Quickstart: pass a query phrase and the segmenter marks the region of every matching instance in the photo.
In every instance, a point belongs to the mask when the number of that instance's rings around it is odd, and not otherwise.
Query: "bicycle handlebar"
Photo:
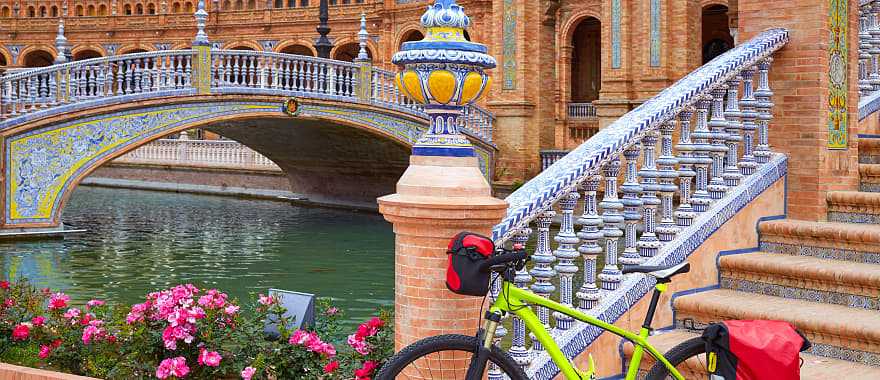
[[[529,257],[527,253],[523,250],[516,250],[511,252],[493,256],[488,259],[481,264],[479,270],[482,272],[488,272],[492,266],[508,263],[527,259]]]

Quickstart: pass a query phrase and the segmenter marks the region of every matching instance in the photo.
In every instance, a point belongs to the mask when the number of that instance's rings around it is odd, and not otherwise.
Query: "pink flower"
[[[19,324],[13,329],[12,336],[13,340],[26,340],[29,336],[30,331],[30,327],[25,324]]]
[[[45,345],[41,345],[40,348],[39,353],[38,355],[40,359],[45,359],[49,357],[52,348],[49,346]]]
[[[68,306],[68,302],[70,299],[70,297],[61,292],[59,292],[52,295],[49,300],[48,309],[53,310],[58,309],[62,309]]]
[[[369,379],[369,377],[372,373],[378,366],[377,362],[371,361],[365,361],[361,369],[356,370],[355,373],[356,379],[360,380],[364,380]]]
[[[72,320],[77,318],[80,316],[81,312],[79,309],[75,308],[69,308],[62,316],[66,319],[70,319]]]
[[[348,337],[347,342],[353,349],[362,355],[367,355],[371,352],[371,348],[369,344],[363,338],[359,337],[355,334],[353,334]]]
[[[325,311],[325,315],[332,316],[338,314],[339,310],[337,307],[330,307]]]
[[[204,365],[208,366],[215,367],[219,366],[221,359],[222,361],[222,356],[218,352],[214,351],[208,351],[202,348],[198,357],[198,362],[200,365]]]
[[[377,330],[382,327],[383,327],[385,322],[380,318],[376,317],[372,317],[367,323],[368,326],[373,329],[377,329]]]
[[[87,302],[87,309],[92,309],[90,308],[101,306],[105,304],[105,301],[101,300],[94,299]]]
[[[339,368],[339,362],[337,361],[333,361],[325,365],[323,369],[325,371],[323,372],[328,374],[333,372],[334,371]]]
[[[11,307],[15,305],[15,300],[11,298],[7,298],[9,299],[4,300],[4,306],[7,307]]]
[[[10,283],[7,281],[0,281],[0,289],[7,290],[10,288]]]
[[[45,321],[46,320],[44,316],[36,316],[34,317],[33,317],[31,322],[34,326],[39,327],[44,325]]]
[[[243,380],[251,380],[251,378],[255,375],[256,371],[256,369],[252,367],[248,366],[243,369],[240,374]]]
[[[262,294],[259,294],[259,298],[258,302],[266,307],[275,303],[275,299],[274,298],[270,296],[266,296]]]
[[[105,333],[103,330],[98,327],[101,324],[90,324],[84,328],[82,338],[83,343],[87,345],[94,339],[97,339],[103,337]]]
[[[240,308],[239,306],[230,304],[224,309],[224,312],[229,315],[233,315],[238,312]]]
[[[163,360],[158,367],[156,371],[156,377],[160,379],[165,379],[170,376],[174,376],[178,378],[184,378],[190,371],[186,364],[186,359],[183,357],[177,357],[175,358],[168,358]]]

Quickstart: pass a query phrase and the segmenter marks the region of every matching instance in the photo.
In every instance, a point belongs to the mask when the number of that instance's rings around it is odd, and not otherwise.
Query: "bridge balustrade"
[[[275,163],[261,154],[236,141],[220,140],[160,139],[138,148],[114,161],[120,163],[167,165],[193,165],[222,168],[246,168],[278,171],[282,170]]]
[[[9,74],[0,77],[0,124],[10,125],[13,120],[28,121],[46,111],[82,107],[121,104],[129,101],[172,96],[186,96],[201,93],[196,82],[198,53],[194,50],[168,50],[89,59]],[[233,50],[212,50],[208,59],[210,93],[282,95],[357,103],[369,103],[428,120],[422,107],[402,95],[394,84],[394,73],[374,67],[368,62],[356,63],[281,53]],[[465,131],[488,143],[492,143],[493,115],[476,105],[469,105],[460,121]]]
[[[514,284],[613,323],[650,290],[654,281],[641,274],[622,275],[621,266],[640,265],[668,265],[680,263],[719,226],[786,172],[786,156],[771,152],[768,136],[773,104],[768,74],[772,60],[771,55],[789,41],[787,29],[771,29],[740,45],[688,75],[598,133],[557,161],[505,199],[509,204],[507,215],[492,231],[495,244],[536,242],[531,259],[533,266],[516,271]],[[523,322],[515,318],[497,338],[510,344],[506,348],[532,379],[551,379],[559,372],[539,342],[527,340]],[[578,356],[599,336],[600,330],[563,315],[551,316],[546,308],[537,307],[539,318],[550,330],[568,357]],[[500,292],[500,282],[493,282],[492,297]],[[489,378],[500,378],[497,368],[490,368]],[[559,230],[551,237],[551,223],[559,223]],[[679,205],[672,202],[677,192],[680,196]]]

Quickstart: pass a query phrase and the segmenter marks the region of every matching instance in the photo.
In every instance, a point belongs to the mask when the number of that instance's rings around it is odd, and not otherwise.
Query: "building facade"
[[[497,156],[494,182],[501,185],[516,185],[541,171],[540,151],[571,149],[604,126],[735,43],[737,16],[736,0],[460,0],[472,21],[467,38],[486,44],[500,64],[492,73],[495,82],[484,104],[496,115]],[[195,0],[63,0],[57,1],[1,0],[0,5],[0,70],[46,66],[56,60],[55,39],[62,19],[71,60],[149,51],[189,48],[196,29],[194,17]],[[207,0],[207,31],[214,48],[270,51],[314,56],[319,0]],[[360,14],[366,14],[370,38],[367,49],[375,65],[391,69],[390,59],[403,42],[422,39],[419,18],[431,0],[329,0],[332,48],[331,58],[350,61],[357,57]]]

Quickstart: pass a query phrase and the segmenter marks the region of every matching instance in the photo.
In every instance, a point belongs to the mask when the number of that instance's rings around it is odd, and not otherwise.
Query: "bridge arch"
[[[95,107],[47,117],[1,130],[3,173],[8,180],[3,189],[3,228],[49,228],[58,226],[63,208],[74,188],[90,173],[105,163],[151,141],[189,129],[202,128],[236,140],[276,162],[290,178],[292,190],[318,203],[348,203],[360,205],[373,201],[377,196],[393,192],[396,181],[406,168],[409,148],[425,130],[425,122],[410,114],[372,105],[341,104],[337,101],[302,99],[295,116],[284,112],[285,96],[195,95]],[[492,148],[475,140],[482,162],[488,160]]]

